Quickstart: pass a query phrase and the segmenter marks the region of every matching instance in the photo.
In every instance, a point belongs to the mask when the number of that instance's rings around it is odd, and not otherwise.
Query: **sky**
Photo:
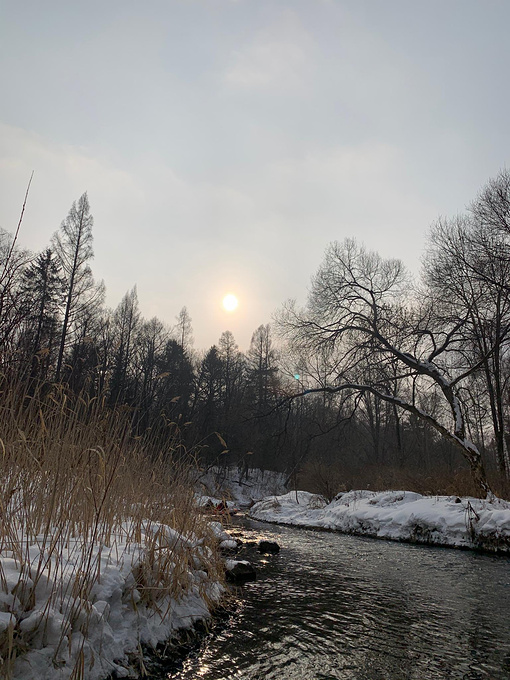
[[[353,237],[385,257],[400,257],[413,273],[419,273],[428,228],[437,218],[463,212],[489,178],[507,166],[510,149],[510,90],[508,86],[510,3],[506,0],[153,0],[0,0],[0,228],[14,232],[30,173],[34,174],[19,244],[36,252],[46,247],[75,200],[87,190],[94,220],[94,276],[105,281],[108,305],[114,309],[126,292],[136,285],[142,314],[172,324],[184,305],[192,318],[196,348],[207,349],[226,330],[232,331],[241,349],[247,349],[254,329],[271,321],[274,312],[290,297],[304,303],[310,282],[330,241]],[[225,293],[235,293],[240,303],[231,314],[220,306]]]

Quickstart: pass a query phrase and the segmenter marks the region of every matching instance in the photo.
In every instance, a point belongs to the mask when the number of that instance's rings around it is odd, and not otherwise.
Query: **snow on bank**
[[[77,539],[50,551],[51,541],[41,539],[40,543],[27,548],[23,562],[3,549],[0,561],[0,653],[5,670],[10,664],[14,680],[61,680],[76,677],[98,680],[108,677],[127,677],[129,673],[129,655],[138,653],[141,645],[155,646],[175,635],[176,631],[191,627],[195,621],[208,617],[210,605],[220,599],[224,588],[208,576],[205,570],[211,554],[203,539],[192,535],[183,536],[169,526],[146,521],[138,530],[138,542],[133,541],[133,527],[128,522],[118,530],[110,547]],[[78,565],[83,565],[83,550],[90,550],[90,571],[86,577]],[[9,649],[16,654],[8,658]]]
[[[329,505],[320,496],[301,491],[288,493],[284,495],[267,497],[253,506],[250,511],[251,517],[261,520],[304,527],[334,530],[352,534],[402,541],[487,550],[510,554],[510,503],[500,499],[484,500],[466,497],[446,496],[426,497],[414,492],[398,491],[376,492],[365,490],[340,493]]]
[[[278,472],[253,468],[241,470],[236,467],[226,468],[215,467],[202,474],[197,483],[197,488],[199,495],[206,499],[211,496],[213,500],[226,499],[233,501],[236,505],[249,506],[255,501],[271,494],[282,494],[285,490],[285,475]]]

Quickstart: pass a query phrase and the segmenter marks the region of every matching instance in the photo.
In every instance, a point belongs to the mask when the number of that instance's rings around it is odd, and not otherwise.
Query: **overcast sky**
[[[385,256],[399,257],[417,273],[427,230],[436,217],[462,212],[486,181],[509,163],[510,91],[508,87],[510,4],[507,0],[86,0],[0,0],[0,227],[14,231],[30,172],[35,173],[20,242],[34,251],[44,248],[75,200],[87,190],[94,219],[94,276],[105,281],[109,306],[116,307],[124,293],[137,284],[142,315],[171,323],[185,304],[192,317],[197,348],[205,348],[217,341],[222,331],[231,329],[241,349],[247,348],[252,334],[288,297],[305,301],[307,287],[329,241],[354,237]],[[240,307],[231,315],[221,309],[222,296],[229,291],[239,296]]]

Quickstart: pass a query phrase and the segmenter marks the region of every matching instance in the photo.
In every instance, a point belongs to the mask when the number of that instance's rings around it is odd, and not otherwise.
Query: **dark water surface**
[[[242,519],[232,529],[242,531],[243,540],[277,540],[283,550],[277,555],[261,556],[248,548],[238,556],[253,561],[258,571],[258,581],[244,585],[237,612],[216,635],[206,638],[180,671],[164,676],[173,680],[330,679],[361,680],[510,679],[510,559],[465,551],[417,546],[278,526]]]

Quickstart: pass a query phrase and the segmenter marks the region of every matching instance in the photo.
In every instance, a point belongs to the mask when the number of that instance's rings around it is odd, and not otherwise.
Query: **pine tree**
[[[50,363],[57,335],[59,308],[64,298],[64,283],[60,267],[51,249],[47,247],[24,272],[23,277],[22,288],[26,306],[26,322],[27,328],[24,339],[28,351],[32,378],[38,373],[44,376]]]

